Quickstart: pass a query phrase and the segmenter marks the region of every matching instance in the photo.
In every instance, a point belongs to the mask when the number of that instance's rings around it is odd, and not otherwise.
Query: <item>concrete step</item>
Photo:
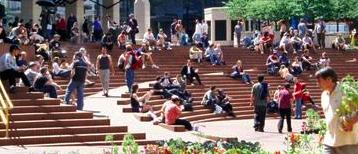
[[[47,120],[66,119],[89,119],[93,118],[93,113],[87,112],[79,112],[73,111],[75,112],[59,112],[41,113],[21,113],[11,114],[10,117],[10,121],[25,121],[42,120]]]
[[[40,106],[15,106],[11,111],[10,109],[10,113],[41,113],[58,112],[75,112],[76,110],[76,106],[72,105],[42,105]]]
[[[53,127],[61,127],[80,126],[87,126],[104,125],[108,125],[110,124],[110,120],[108,119],[58,119],[54,120],[44,120],[24,121],[18,121],[10,122],[9,128],[11,129],[28,128],[34,128]],[[5,128],[4,124],[0,124],[0,129],[4,129]]]
[[[48,98],[44,99],[26,99],[12,100],[13,105],[16,106],[31,106],[48,105],[60,105],[60,104],[62,100],[58,99],[53,99]]]
[[[10,130],[9,133],[10,138],[22,137],[29,136],[40,136],[61,135],[68,135],[83,134],[104,133],[123,133],[128,131],[128,130],[127,126],[112,126],[104,125],[102,126],[88,126],[68,127],[60,127],[42,128],[38,128],[36,129],[32,128],[18,129],[14,130]],[[6,135],[4,130],[0,130],[0,135],[2,136]]]
[[[41,144],[62,143],[83,142],[103,141],[107,135],[113,135],[115,141],[116,140],[123,140],[123,137],[128,133],[117,133],[113,134],[109,133],[97,133],[95,134],[84,134],[64,135],[58,135],[38,136],[32,136],[17,138],[11,138],[9,139],[5,138],[1,138],[0,140],[0,144],[1,146],[10,145],[22,145],[37,144]],[[145,136],[146,137],[144,133],[132,133],[135,139],[145,139]]]

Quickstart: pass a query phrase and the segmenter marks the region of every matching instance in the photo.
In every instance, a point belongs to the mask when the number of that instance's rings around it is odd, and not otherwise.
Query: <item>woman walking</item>
[[[103,90],[103,96],[109,97],[108,96],[109,86],[110,74],[111,71],[114,76],[114,70],[111,57],[108,53],[107,55],[107,50],[106,46],[102,46],[100,55],[98,55],[96,63],[96,69],[98,72],[101,82]]]

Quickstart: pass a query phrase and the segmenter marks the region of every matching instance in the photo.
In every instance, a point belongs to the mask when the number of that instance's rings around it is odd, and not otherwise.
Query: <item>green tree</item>
[[[239,19],[237,18],[246,19],[247,17],[247,15],[246,14],[248,10],[246,10],[247,6],[247,4],[251,1],[255,1],[253,0],[229,0],[228,2],[224,2],[225,6],[226,8],[227,6],[227,12],[229,16],[233,19]]]

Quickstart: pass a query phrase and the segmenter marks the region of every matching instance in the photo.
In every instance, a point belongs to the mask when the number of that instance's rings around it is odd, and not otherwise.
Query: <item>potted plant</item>
[[[122,145],[122,149],[123,153],[128,154],[139,154],[139,147],[137,143],[136,144],[134,136],[130,134],[126,134],[124,137]]]
[[[342,101],[340,105],[336,111],[336,114],[340,117],[341,127],[339,128],[342,128],[346,126],[349,122],[353,120],[353,118],[357,116],[358,108],[358,81],[354,79],[355,78],[349,75],[344,78],[343,78],[341,83],[340,85],[340,89],[342,93]]]

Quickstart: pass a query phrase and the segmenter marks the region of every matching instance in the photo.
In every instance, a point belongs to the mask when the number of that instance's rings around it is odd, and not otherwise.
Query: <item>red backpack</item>
[[[143,64],[140,56],[137,55],[134,50],[131,51],[126,53],[125,58],[125,67],[127,63],[128,64],[129,57],[131,56],[133,57],[132,61],[131,68],[135,70],[142,67],[142,63]]]

